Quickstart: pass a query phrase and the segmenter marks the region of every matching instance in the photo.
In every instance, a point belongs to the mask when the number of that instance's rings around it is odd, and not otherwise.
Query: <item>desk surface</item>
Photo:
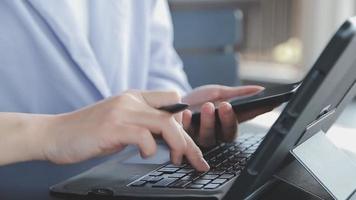
[[[69,166],[60,166],[49,163],[37,162],[19,164],[0,168],[0,175],[1,179],[0,184],[0,199],[15,200],[30,199],[53,200],[57,200],[60,198],[56,198],[49,195],[48,188],[51,185],[65,179],[81,172],[109,158],[102,158],[87,162]],[[355,143],[356,139],[356,103],[340,117],[341,122],[348,121],[348,123],[337,124],[333,126],[327,134],[330,139],[335,142],[336,145],[348,151],[350,156],[356,161],[356,147]],[[273,112],[260,116],[248,123],[267,126],[273,123],[278,116],[277,112]],[[12,175],[15,174],[22,176],[21,181],[17,180],[13,180]],[[48,173],[48,170],[53,170],[57,173]]]

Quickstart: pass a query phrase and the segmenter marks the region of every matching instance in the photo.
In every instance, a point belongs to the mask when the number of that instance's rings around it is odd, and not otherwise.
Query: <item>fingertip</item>
[[[219,111],[220,109],[222,113],[230,112],[232,109],[232,105],[228,102],[221,102],[219,105]]]
[[[210,167],[206,160],[203,158],[201,158],[202,167],[201,167],[200,171],[205,172],[209,171],[210,169]]]
[[[178,158],[180,159],[176,159],[173,163],[174,165],[178,165],[177,166],[182,164],[182,158]]]
[[[260,90],[264,90],[265,88],[265,87],[258,85],[254,85],[255,88]]]
[[[210,167],[206,160],[202,157],[199,158],[195,160],[196,161],[191,162],[192,166],[198,171],[200,172],[204,172],[209,171]]]
[[[207,113],[209,114],[214,113],[215,109],[215,108],[214,104],[210,102],[207,102],[203,104],[201,108],[201,113]]]
[[[252,95],[256,93],[258,93],[264,90],[265,88],[265,87],[257,85],[248,85],[246,86],[242,86],[241,89],[245,90],[245,94],[243,95]]]
[[[233,109],[231,104],[227,102],[223,102],[219,104],[219,110],[218,108],[219,116],[220,118],[224,120],[225,119],[229,121],[236,120],[236,117]]]
[[[140,154],[143,159],[144,158],[148,158],[156,154],[157,148],[155,144],[154,146],[153,146],[149,149],[145,149],[143,152],[141,149]]]
[[[186,110],[184,111],[183,112],[183,119],[191,119],[192,115],[192,112],[190,110]]]

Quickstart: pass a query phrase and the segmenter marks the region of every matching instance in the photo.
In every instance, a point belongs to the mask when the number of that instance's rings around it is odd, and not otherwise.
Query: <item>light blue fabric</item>
[[[190,87],[182,70],[182,64],[172,46],[172,33],[169,15],[166,2],[162,1],[138,0],[98,0],[88,1],[89,15],[89,33],[82,33],[75,18],[75,14],[69,5],[72,0],[0,0],[0,112],[10,111],[36,113],[61,113],[71,111],[93,103],[101,99],[118,94],[127,89],[172,89],[182,93],[189,91]],[[72,165],[62,165],[58,166],[44,162],[29,162],[0,167],[0,194],[7,190],[25,191],[41,189],[45,194],[48,186],[102,162],[106,158],[101,158]],[[2,199],[12,199],[3,196]]]
[[[118,94],[127,89],[172,89],[182,93],[191,90],[182,68],[182,64],[172,46],[172,31],[170,17],[166,2],[162,1],[117,0],[93,1],[88,1],[89,25],[89,34],[82,32],[75,17],[75,12],[69,4],[73,0],[1,0],[0,6],[0,112],[9,111],[39,113],[61,113],[74,110],[110,96]]]

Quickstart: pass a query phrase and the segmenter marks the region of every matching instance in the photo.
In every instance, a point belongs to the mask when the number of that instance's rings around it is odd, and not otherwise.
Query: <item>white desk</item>
[[[331,129],[327,133],[328,138],[337,146],[342,149],[346,151],[351,158],[356,162],[356,102],[354,102],[348,106],[346,110],[345,110]],[[279,116],[279,111],[273,111],[262,115],[246,123],[250,123],[266,127],[270,127]]]

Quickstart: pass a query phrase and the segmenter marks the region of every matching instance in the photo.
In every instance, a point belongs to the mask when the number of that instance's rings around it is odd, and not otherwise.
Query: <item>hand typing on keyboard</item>
[[[244,135],[238,138],[238,140],[232,143],[222,143],[212,148],[208,151],[204,153],[204,157],[208,162],[211,168],[206,172],[199,172],[193,169],[187,162],[180,165],[168,164],[161,167],[151,172],[129,184],[132,187],[145,187],[162,188],[185,189],[209,189],[207,190],[215,189],[223,185],[239,175],[246,165],[248,161],[259,145],[264,135],[258,134],[251,136]]]
[[[199,127],[191,123],[191,118],[192,114],[191,111],[187,110],[183,112],[183,126],[195,141],[202,147],[210,147],[216,145],[218,139],[224,142],[232,142],[235,138],[237,134],[237,121],[242,122],[253,118],[258,115],[271,110],[271,108],[256,109],[256,110],[245,112],[235,114],[230,103],[223,102],[234,97],[239,96],[251,95],[259,92],[263,90],[263,87],[257,86],[230,87],[218,85],[207,85],[194,89],[193,91],[183,98],[183,102],[195,107],[201,105],[201,118]],[[218,113],[221,126],[219,127],[216,126],[215,111],[215,107],[213,101],[219,108]]]
[[[152,91],[148,92],[140,91],[128,91],[118,96],[112,97],[85,108],[77,111],[56,116],[42,116],[38,121],[42,122],[40,131],[33,131],[37,134],[35,138],[40,138],[41,145],[34,145],[38,150],[39,154],[35,159],[44,159],[63,164],[77,162],[97,156],[104,155],[120,151],[128,145],[137,145],[143,158],[155,154],[157,147],[154,137],[158,136],[162,137],[170,148],[170,155],[172,163],[180,165],[184,156],[194,168],[199,171],[206,171],[210,168],[204,159],[201,151],[191,138],[182,127],[180,123],[180,119],[181,114],[174,114],[158,109],[164,106],[174,104],[180,102],[180,96],[175,92],[170,92]],[[42,124],[50,124],[47,126]]]

